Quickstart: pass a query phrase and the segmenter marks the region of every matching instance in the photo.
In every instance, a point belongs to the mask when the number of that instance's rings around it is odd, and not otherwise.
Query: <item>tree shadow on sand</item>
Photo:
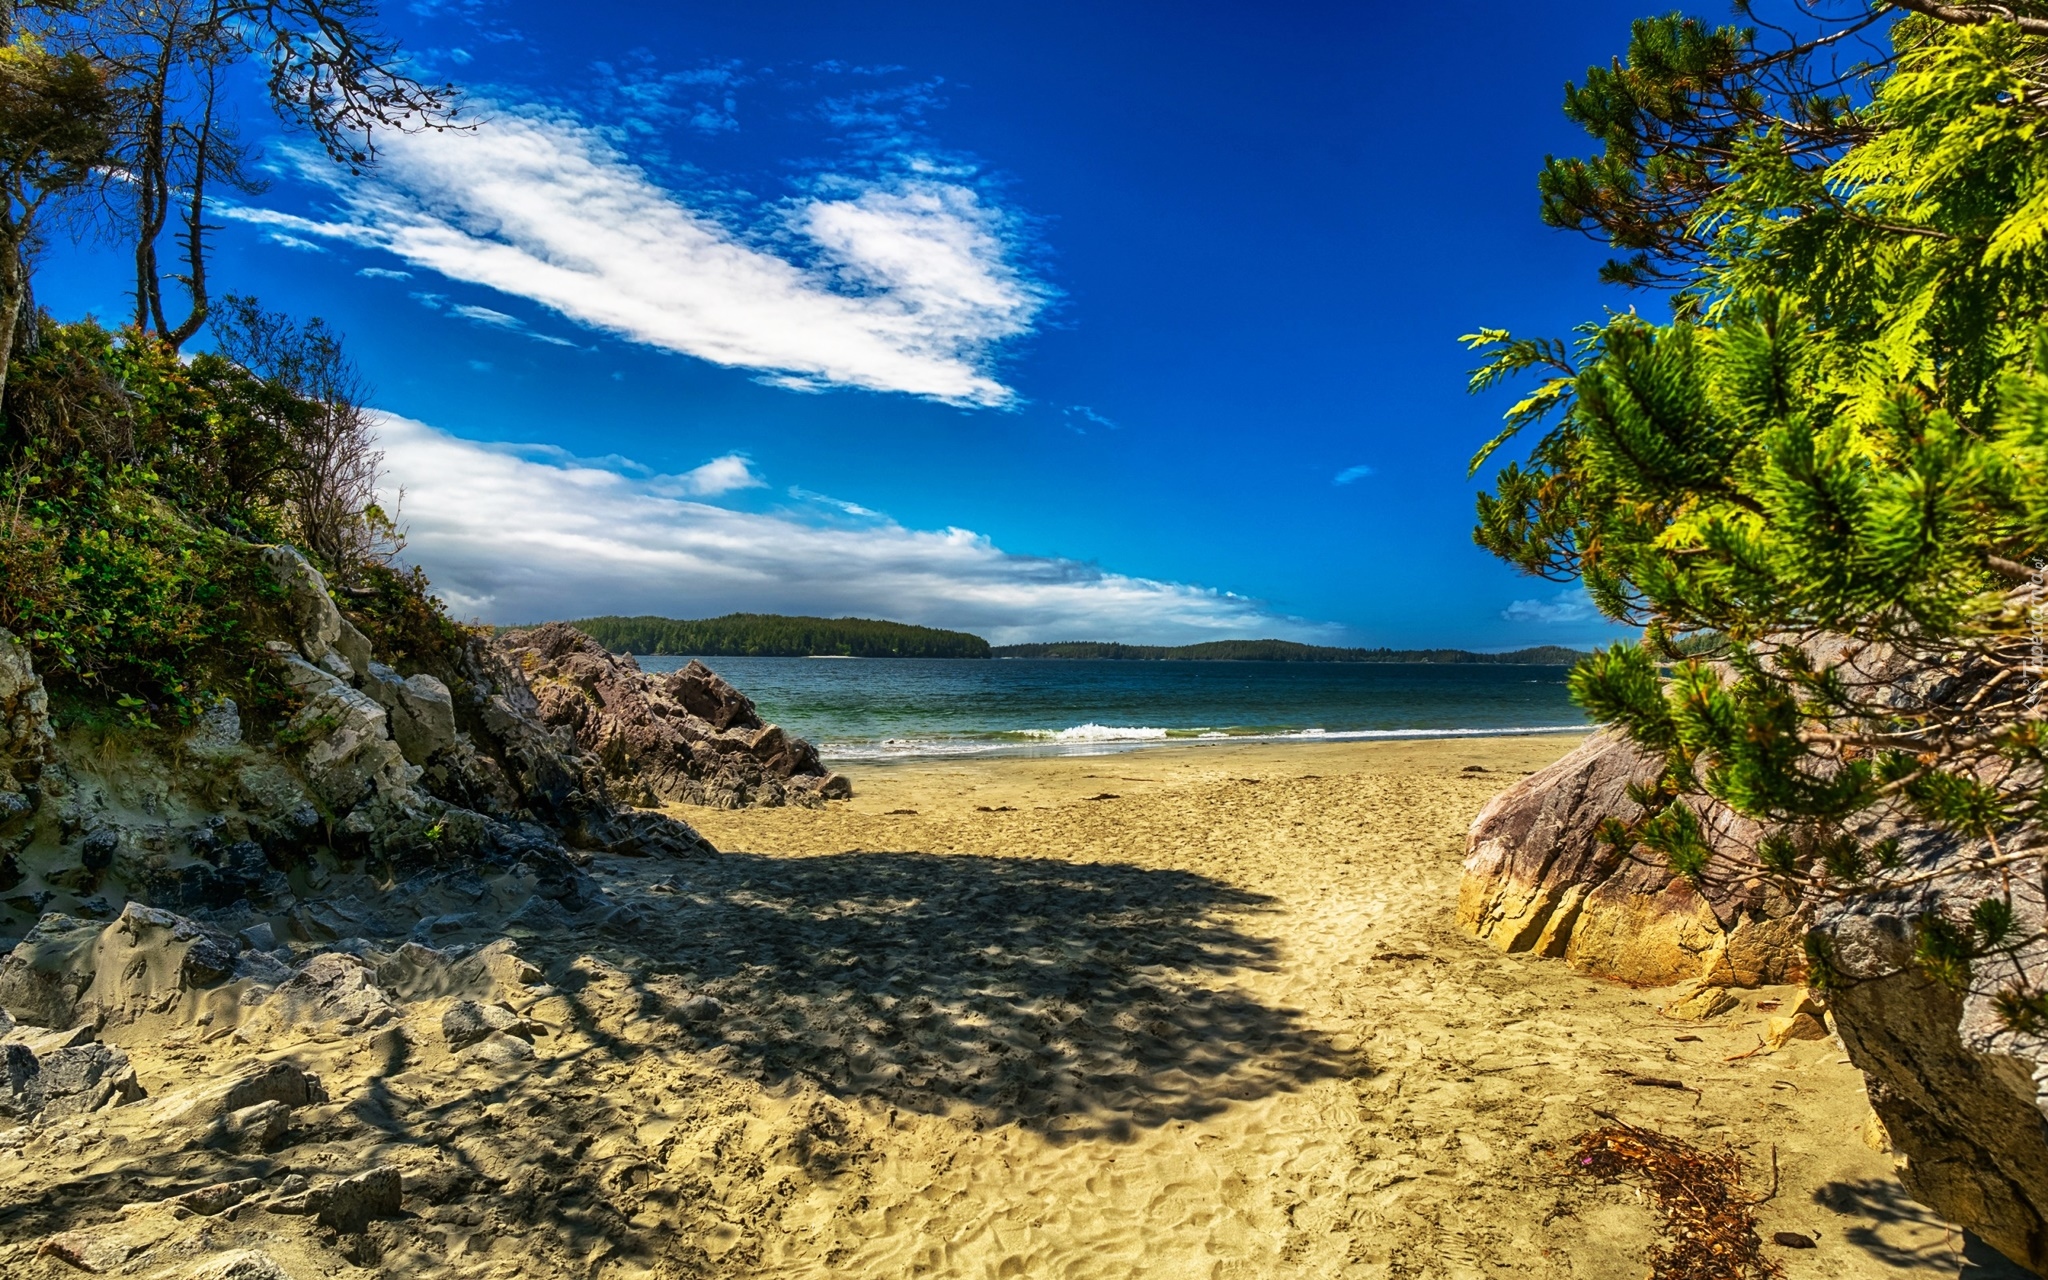
[[[596,1015],[621,998],[661,1015],[727,1069],[771,1084],[804,1077],[839,1095],[927,1113],[969,1108],[985,1123],[1018,1123],[1058,1137],[1116,1136],[1140,1127],[1209,1116],[1236,1102],[1364,1071],[1364,1061],[1306,1025],[1298,1009],[1268,1006],[1228,980],[1233,973],[1276,968],[1279,944],[1251,927],[1278,917],[1272,899],[1193,873],[1116,864],[911,853],[853,852],[798,860],[732,853],[679,865],[626,864],[606,887],[627,905],[580,943],[627,974],[627,991],[614,991],[556,955],[562,989]]]
[[[1968,1231],[1955,1231],[1928,1207],[1911,1197],[1897,1181],[1865,1179],[1852,1181],[1838,1180],[1821,1186],[1813,1194],[1814,1202],[1838,1213],[1875,1219],[1880,1228],[1856,1225],[1842,1232],[1843,1241],[1898,1271],[1957,1276],[1962,1280],[2038,1280],[2034,1273],[2013,1263]],[[1915,1248],[1888,1241],[1880,1234],[1883,1224],[1910,1223],[1943,1234],[1937,1241]]]

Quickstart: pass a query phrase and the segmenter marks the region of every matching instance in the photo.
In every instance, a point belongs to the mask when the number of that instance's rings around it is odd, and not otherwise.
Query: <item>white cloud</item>
[[[1358,480],[1375,474],[1374,468],[1364,464],[1359,464],[1347,468],[1337,473],[1333,478],[1332,483],[1340,486],[1350,484]]]
[[[750,459],[740,454],[728,454],[705,463],[677,477],[671,492],[686,496],[714,496],[745,489],[765,487],[766,482],[752,470]]]
[[[450,308],[453,313],[476,322],[501,328],[518,329],[522,327],[518,319],[506,313],[487,307],[465,304],[458,304]]]
[[[410,279],[413,274],[409,272],[378,267],[366,267],[359,270],[356,274],[368,278],[401,280]]]
[[[818,525],[793,514],[741,513],[677,495],[677,477],[651,477],[583,464],[560,452],[485,445],[460,439],[407,419],[385,416],[379,421],[390,490],[403,489],[410,557],[423,565],[457,614],[506,623],[609,613],[708,616],[738,610],[883,617],[972,631],[994,640],[1098,638],[1169,642],[1259,635],[1328,641],[1331,629],[1273,615],[1250,599],[1201,587],[1121,575],[1073,561],[1010,554],[968,529],[912,530],[879,517],[862,523]],[[754,474],[735,454],[685,474]]]
[[[1545,624],[1560,624],[1586,621],[1596,616],[1596,609],[1581,591],[1567,591],[1558,594],[1552,601],[1546,602],[1533,599],[1516,600],[1500,613],[1504,620]]]
[[[303,172],[332,184],[342,215],[327,222],[263,209],[227,209],[230,215],[300,239],[319,236],[387,250],[409,266],[537,302],[575,321],[640,343],[813,386],[822,384],[906,393],[953,403],[999,407],[1015,396],[992,372],[1000,344],[1029,332],[1048,295],[1013,263],[1013,221],[970,186],[914,167],[894,179],[823,181],[750,239],[656,183],[592,127],[545,109],[480,106],[476,130],[388,134],[375,173],[344,184],[310,161]]]

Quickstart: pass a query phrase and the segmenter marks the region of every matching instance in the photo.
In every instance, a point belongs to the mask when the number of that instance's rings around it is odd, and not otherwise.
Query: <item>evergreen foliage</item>
[[[1542,375],[1472,466],[1523,431],[1541,431],[1525,458],[1502,467],[1478,502],[1477,541],[1511,563],[1547,578],[1581,579],[1604,614],[1645,628],[1642,642],[1597,653],[1573,671],[1574,697],[1666,758],[1643,819],[1614,838],[1657,852],[1690,878],[1707,866],[1693,797],[1705,794],[1781,827],[1757,859],[1804,899],[1863,892],[1898,875],[1899,851],[1880,821],[1901,818],[1954,832],[1991,852],[1955,871],[2040,861],[2048,734],[2040,717],[2041,629],[2048,616],[2048,450],[2048,26],[2037,3],[2009,11],[1913,4],[1904,18],[1881,6],[1767,45],[1752,32],[1672,17],[1637,23],[1628,58],[1568,92],[1567,111],[1605,145],[1597,159],[1547,163],[1541,183],[1546,218],[1595,232],[1626,253],[1609,278],[1674,285],[1675,319],[1659,324],[1630,311],[1584,327],[1570,340],[1527,340],[1489,329],[1466,339],[1486,356],[1475,391],[1522,372]],[[2010,903],[1925,922],[1917,946],[1928,972],[1953,983],[1987,949],[2012,947]],[[1837,75],[1834,61],[1842,33],[1889,41],[1888,50]],[[1786,4],[1777,29],[1790,30],[1812,11]],[[2004,1003],[2024,1015],[2037,993],[2013,990]]]
[[[1182,646],[1152,646],[1102,642],[1053,642],[998,646],[991,651],[994,657],[1117,660],[1205,660],[1250,661],[1568,665],[1585,656],[1582,652],[1558,646],[1544,646],[1494,654],[1452,649],[1405,650],[1328,647],[1271,639],[1214,641]]]
[[[259,715],[284,697],[272,660],[261,642],[282,629],[268,613],[282,591],[258,555],[262,544],[301,538],[295,500],[307,460],[295,425],[323,411],[287,387],[210,353],[184,361],[167,344],[132,330],[118,337],[90,322],[62,326],[44,318],[33,350],[21,357],[5,392],[0,457],[0,626],[23,637],[54,692],[83,707],[110,709],[135,724],[184,722],[225,692]],[[347,575],[313,548],[312,555],[340,590],[340,604],[383,651],[401,658],[445,651],[463,635],[428,594],[424,578],[370,563]]]
[[[835,656],[921,658],[987,658],[991,654],[986,640],[970,634],[886,621],[852,618],[828,619],[812,617],[737,613],[709,619],[681,620],[649,616],[591,618],[570,623],[616,653],[705,656]]]

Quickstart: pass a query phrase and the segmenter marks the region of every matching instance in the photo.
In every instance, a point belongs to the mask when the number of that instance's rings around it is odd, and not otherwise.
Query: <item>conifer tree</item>
[[[1656,853],[1694,879],[1709,867],[1697,799],[1706,795],[1769,824],[1755,863],[1809,901],[1942,875],[2043,868],[2048,742],[2042,636],[2048,601],[2048,241],[2048,8],[1898,4],[1814,19],[1810,7],[1785,4],[1783,24],[1717,28],[1677,15],[1637,22],[1626,58],[1567,89],[1566,111],[1604,145],[1596,158],[1547,161],[1539,183],[1545,219],[1601,236],[1621,252],[1607,279],[1670,289],[1674,318],[1661,324],[1631,309],[1557,341],[1483,330],[1466,341],[1485,356],[1475,391],[1522,373],[1540,377],[1472,468],[1521,433],[1537,436],[1524,459],[1502,466],[1478,502],[1478,542],[1530,573],[1582,582],[1607,617],[1642,627],[1642,640],[1599,652],[1573,672],[1574,697],[1665,760],[1634,824],[1608,823],[1607,839]],[[1930,974],[1961,982],[1975,956],[2017,945],[2010,900],[1991,899],[1956,917],[1923,921],[1920,952]],[[1973,853],[1909,866],[1894,835],[1902,822],[1941,829]],[[2013,987],[2002,1000],[2015,1024],[2048,1021],[2044,993]]]

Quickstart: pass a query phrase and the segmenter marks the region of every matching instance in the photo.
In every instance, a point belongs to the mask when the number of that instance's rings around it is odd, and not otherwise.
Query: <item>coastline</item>
[[[1417,728],[1334,730],[1313,729],[1265,733],[1174,730],[1144,727],[1106,726],[1091,723],[1060,731],[1034,731],[1010,735],[1008,740],[970,739],[939,740],[927,739],[887,740],[872,744],[821,743],[819,749],[823,763],[836,768],[896,767],[976,759],[1074,758],[1143,751],[1150,755],[1164,749],[1210,750],[1251,745],[1272,745],[1288,750],[1338,744],[1467,740],[1568,735],[1581,740],[1591,729],[1584,725],[1465,728]]]

